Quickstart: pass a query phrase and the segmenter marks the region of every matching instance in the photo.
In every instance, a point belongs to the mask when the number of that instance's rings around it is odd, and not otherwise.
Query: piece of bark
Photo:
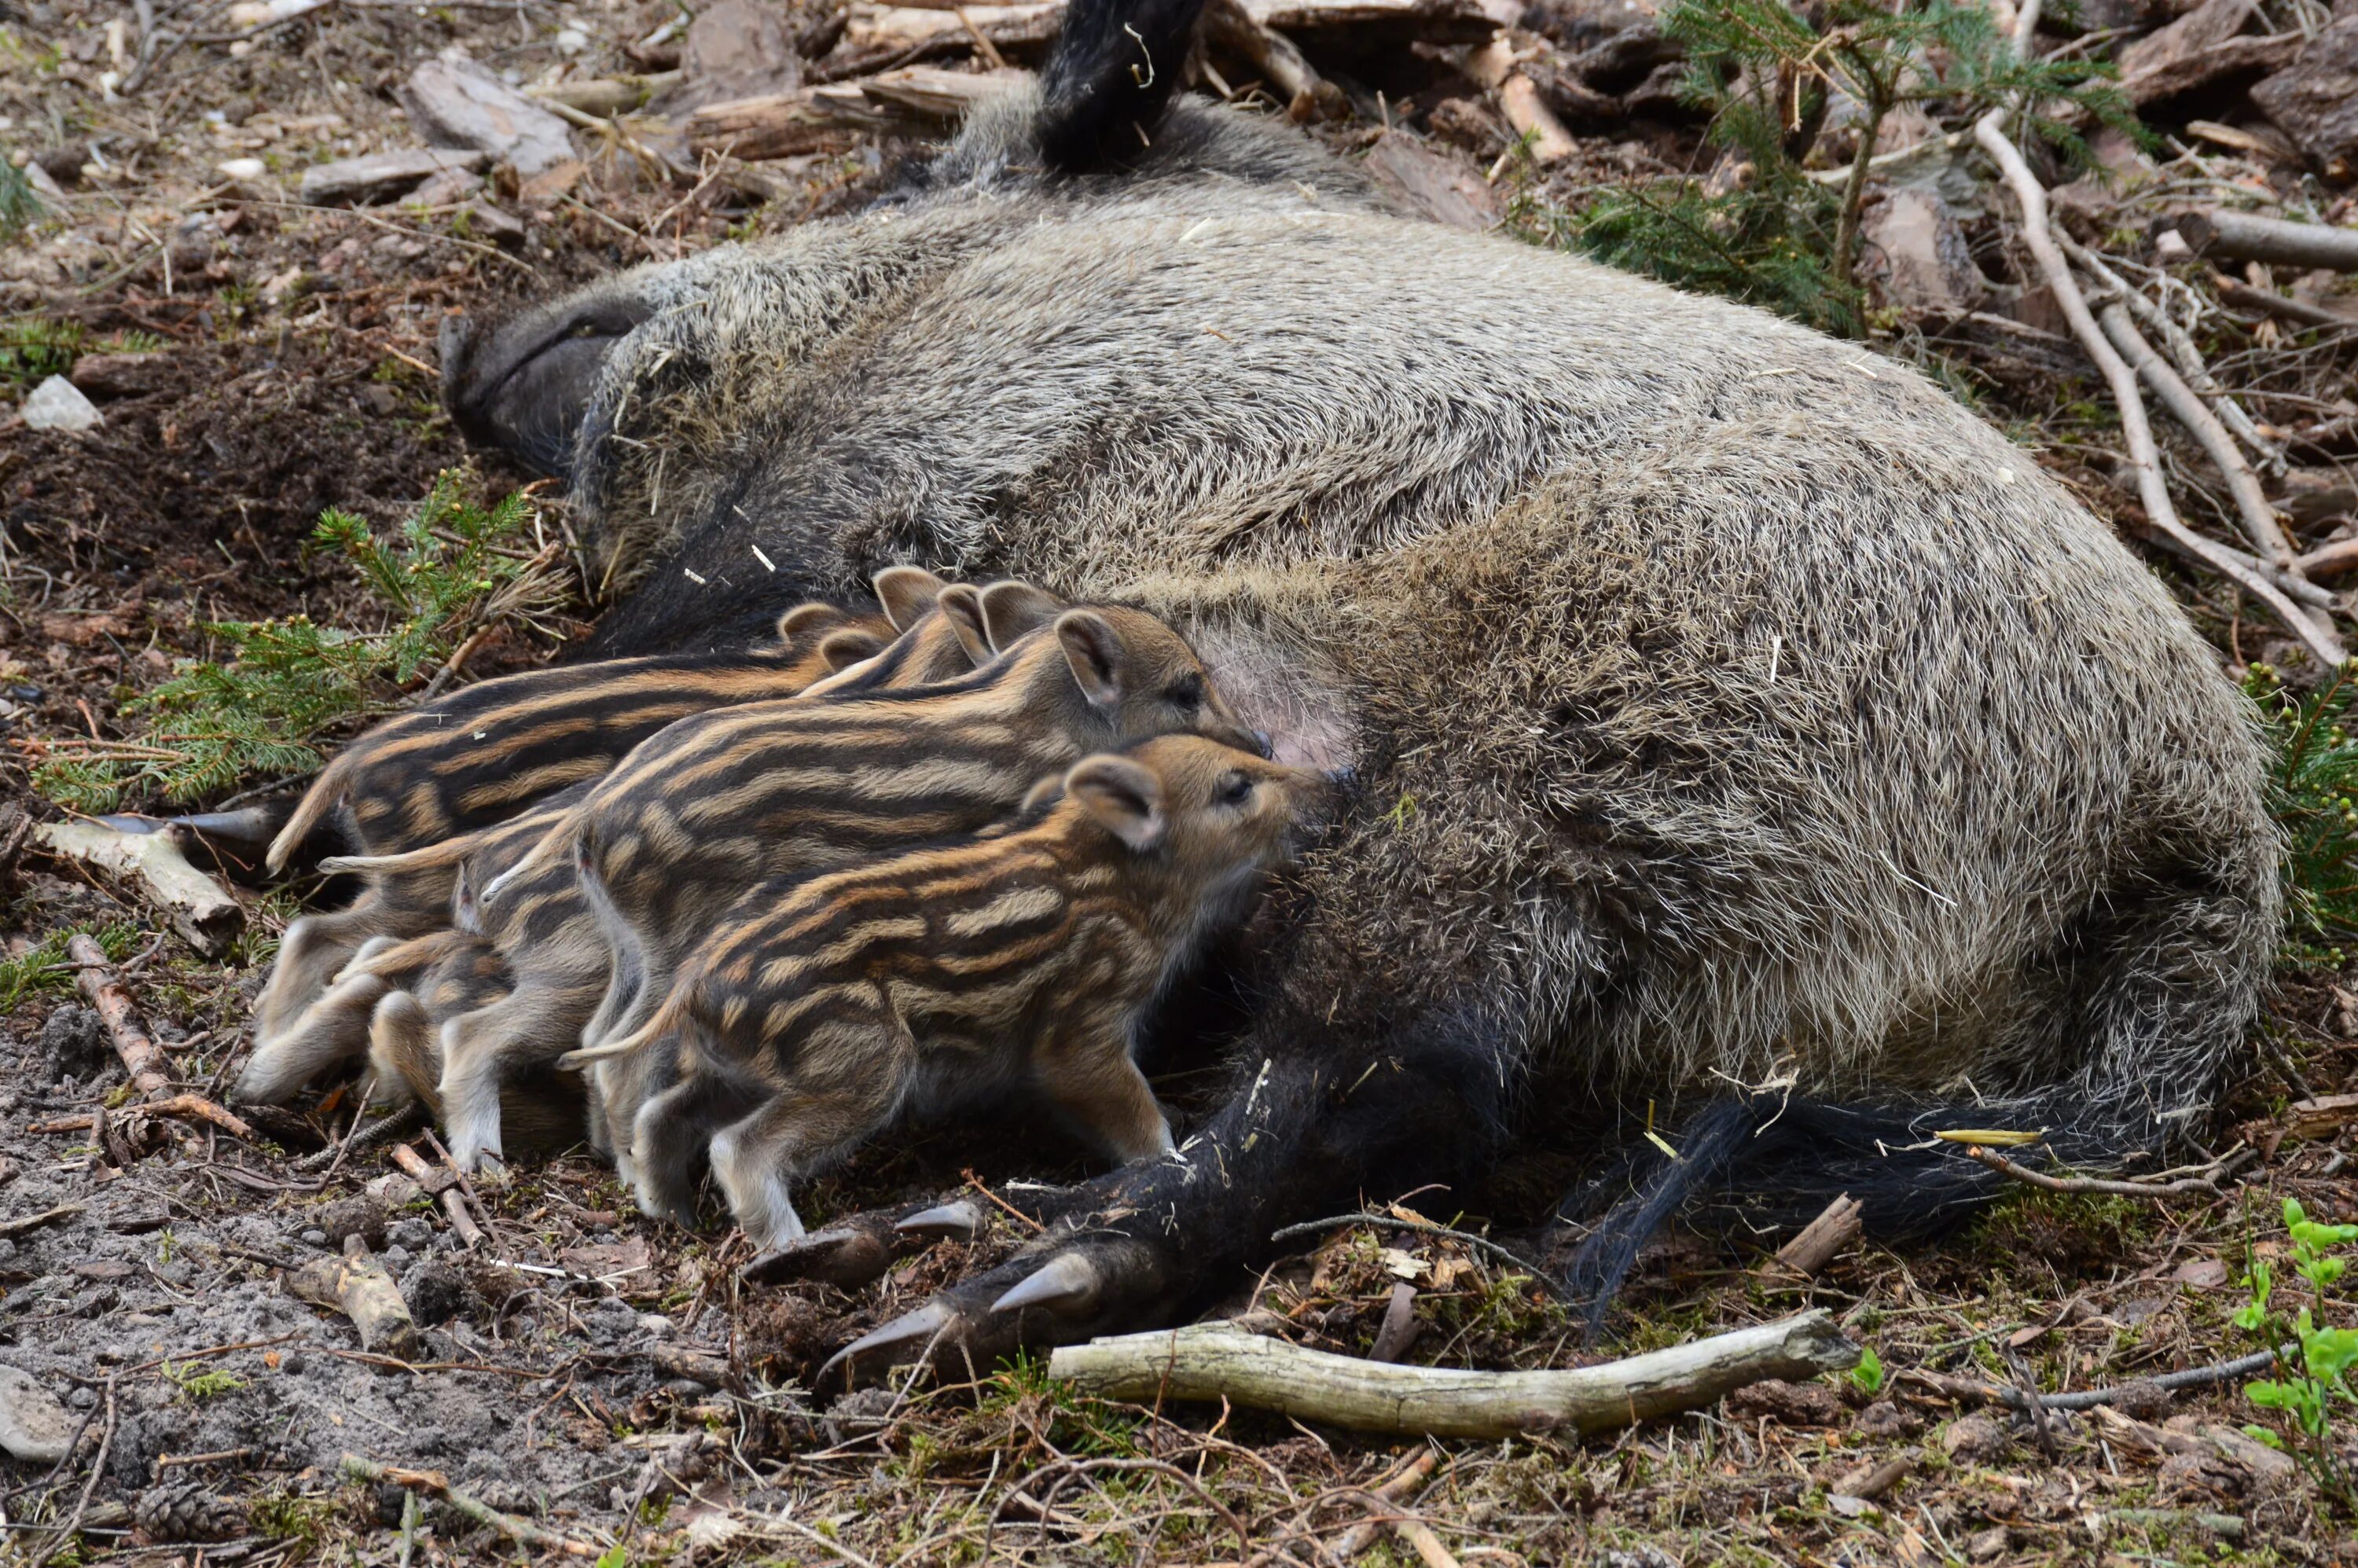
[[[2358,168],[2358,11],[2347,11],[2307,42],[2283,69],[2253,87],[2252,100],[2331,179],[2348,180]]]
[[[178,832],[168,829],[145,834],[124,832],[92,821],[80,820],[40,825],[33,832],[34,840],[53,855],[80,861],[135,882],[143,898],[166,916],[175,931],[209,957],[222,957],[243,928],[244,911],[228,892],[187,860]]]
[[[2123,47],[2116,59],[2121,77],[2126,80],[2212,50],[2241,31],[2258,10],[2257,0],[2206,0],[2201,4],[2149,34]]]
[[[1893,303],[1919,310],[1966,314],[1985,304],[1989,287],[1974,261],[1956,213],[1935,190],[1909,187],[1893,190],[1866,218],[1861,229],[1870,261],[1879,265],[1879,282]]]
[[[1086,1393],[1110,1398],[1221,1400],[1356,1430],[1484,1439],[1564,1431],[1585,1434],[1711,1404],[1733,1389],[1769,1377],[1804,1378],[1855,1365],[1859,1350],[1822,1310],[1597,1367],[1568,1371],[1508,1372],[1381,1365],[1260,1337],[1222,1324],[1106,1338],[1054,1351],[1049,1373]]]
[[[1419,1327],[1412,1313],[1417,1292],[1413,1285],[1404,1281],[1393,1284],[1384,1318],[1368,1353],[1368,1360],[1391,1364],[1400,1361],[1417,1337]]]
[[[1395,129],[1383,134],[1369,150],[1361,165],[1364,172],[1412,211],[1446,227],[1479,232],[1495,227],[1502,213],[1496,189],[1475,169],[1446,154],[1434,151],[1410,133]]]
[[[2346,272],[2358,271],[2358,229],[2274,219],[2227,210],[2200,210],[2178,214],[2173,223],[2179,232],[2198,254]]]
[[[68,374],[73,384],[92,398],[118,398],[141,395],[159,390],[168,379],[174,356],[164,351],[88,353],[76,358]]]
[[[1780,1249],[1771,1262],[1775,1269],[1805,1279],[1813,1279],[1862,1234],[1862,1204],[1844,1193]]]
[[[679,70],[646,74],[583,80],[528,90],[529,95],[545,103],[560,104],[601,118],[629,113],[682,80]]]
[[[1065,7],[1061,0],[1043,0],[1031,4],[969,5],[955,10],[909,6],[854,6],[838,51],[856,55],[914,49],[968,52],[978,32],[997,49],[1041,49],[1055,38],[1061,26]]]
[[[2140,110],[2201,89],[2222,89],[2236,79],[2250,79],[2282,71],[2299,54],[2304,40],[2297,31],[2261,37],[2232,38],[2201,53],[2176,59],[2139,75],[2123,78],[2120,88]]]
[[[687,131],[690,146],[695,151],[721,153],[752,161],[849,149],[858,131],[882,132],[890,128],[893,118],[872,108],[856,88],[818,87],[795,92],[706,105],[689,118]]]
[[[363,1349],[404,1360],[415,1359],[418,1346],[416,1327],[394,1280],[358,1235],[345,1238],[342,1257],[319,1259],[287,1275],[287,1289],[299,1299],[340,1311],[354,1324]]]
[[[12,890],[16,882],[22,851],[30,838],[33,824],[28,815],[18,805],[0,803],[0,894]]]
[[[731,1389],[740,1385],[726,1358],[684,1346],[658,1343],[647,1351],[648,1361],[666,1377],[692,1380],[714,1389]]]
[[[362,205],[399,196],[446,168],[481,169],[489,160],[483,152],[452,148],[391,151],[311,166],[304,171],[299,189],[300,200],[308,205]]]
[[[1439,45],[1476,42],[1490,38],[1499,26],[1477,0],[1241,0],[1245,9],[1260,25],[1287,33],[1346,35],[1353,44],[1394,42],[1404,39]]]
[[[783,14],[773,6],[748,0],[720,0],[698,12],[686,32],[679,82],[664,96],[662,108],[676,112],[706,103],[793,92],[803,85],[803,67]]]
[[[1563,61],[1541,57],[1525,62],[1520,69],[1533,82],[1542,103],[1562,121],[1597,129],[1619,124],[1627,116],[1620,99],[1589,84]]]
[[[2272,503],[2298,524],[2313,527],[2358,512],[2358,480],[2340,469],[2288,469],[2277,481]]]
[[[1342,117],[1348,113],[1348,102],[1341,90],[1319,75],[1293,41],[1253,16],[1242,0],[1209,0],[1205,10],[1205,37],[1209,45],[1243,59],[1273,90],[1273,95],[1286,103],[1288,118],[1295,122]]]
[[[433,146],[473,149],[513,167],[526,178],[574,156],[567,123],[542,105],[472,61],[433,59],[416,66],[398,93],[414,130]]]
[[[1027,80],[1030,73],[1012,70],[979,72],[954,71],[935,67],[913,66],[882,72],[855,84],[869,104],[901,111],[947,125],[963,120],[977,105]]]

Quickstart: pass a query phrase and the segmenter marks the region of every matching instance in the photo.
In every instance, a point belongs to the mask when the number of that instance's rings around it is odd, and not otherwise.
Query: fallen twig
[[[215,1102],[194,1093],[184,1093],[161,1100],[135,1105],[128,1108],[140,1115],[207,1122],[241,1140],[251,1140],[254,1134],[250,1124]],[[27,1129],[27,1132],[50,1133],[95,1130],[99,1119],[96,1113],[79,1113],[32,1124]]]
[[[1283,1227],[1271,1235],[1272,1243],[1354,1224],[1397,1228],[1450,1238],[1505,1262],[1526,1274],[1561,1300],[1566,1296],[1563,1288],[1543,1268],[1488,1238],[1429,1221],[1386,1214],[1357,1212]]]
[[[1421,1450],[1409,1463],[1376,1487],[1357,1495],[1372,1498],[1390,1507],[1404,1506],[1427,1483],[1436,1466],[1438,1455],[1432,1448]],[[1350,1563],[1372,1546],[1381,1528],[1378,1521],[1371,1519],[1356,1524],[1336,1541],[1332,1554],[1342,1563]]]
[[[2051,234],[2046,190],[2003,133],[2004,109],[1986,114],[1975,125],[1975,140],[1998,166],[2024,211],[2023,235],[2081,344],[2105,376],[2117,406],[2142,503],[2153,524],[2202,561],[2262,601],[2327,669],[2339,669],[2347,657],[2336,635],[2299,608],[2283,589],[2189,527],[2179,517],[2162,477],[2158,452],[2138,389],[2137,377],[2098,325]]]
[[[104,951],[93,937],[78,932],[69,938],[67,952],[78,969],[77,987],[100,1017],[135,1090],[146,1098],[162,1094],[170,1087],[165,1072],[168,1061],[146,1030],[131,998],[117,978]]]
[[[2028,1390],[1962,1377],[1909,1368],[1896,1374],[1896,1380],[1924,1388],[1958,1402],[2001,1404],[2028,1413],[2033,1397]],[[2279,1361],[2277,1353],[2263,1351],[2225,1362],[2134,1380],[2137,1388],[2156,1387],[2168,1391],[2227,1382],[2264,1372]],[[2121,1396],[2125,1388],[2115,1386],[2036,1396],[2037,1403],[2048,1411],[2081,1411],[2106,1405]],[[2298,1353],[2288,1346],[2287,1356]]]
[[[469,1212],[460,1187],[460,1178],[453,1167],[437,1167],[427,1162],[407,1143],[398,1143],[390,1153],[395,1163],[430,1195],[437,1196],[454,1230],[470,1250],[481,1246],[484,1238],[484,1232]]]
[[[2339,331],[2358,331],[2358,320],[2326,308],[2251,286],[2223,274],[2214,274],[2212,282],[2223,302],[2255,309],[2299,325],[2324,328]]]
[[[1812,1280],[1863,1233],[1862,1204],[1844,1193],[1781,1248],[1760,1272],[1770,1277],[1780,1274]]]
[[[65,1204],[33,1215],[0,1221],[0,1238],[11,1238],[36,1230],[82,1212],[84,1206],[80,1204]]]
[[[2225,1162],[2212,1171],[2158,1184],[2087,1177],[2058,1177],[2031,1170],[1993,1150],[1975,1145],[1964,1150],[1967,1157],[2006,1176],[2047,1191],[2074,1194],[2121,1195],[2155,1198],[2197,1193],[2214,1197],[2221,1195],[2218,1181],[2234,1168]]]
[[[104,1426],[90,1476],[72,1512],[59,1530],[58,1538],[36,1563],[35,1568],[43,1568],[63,1553],[74,1541],[105,1467],[116,1425],[115,1377],[109,1374],[104,1393]]]
[[[373,1485],[390,1485],[433,1493],[463,1516],[526,1546],[559,1552],[568,1556],[595,1559],[602,1554],[598,1547],[554,1533],[527,1519],[499,1511],[453,1486],[443,1473],[384,1466],[348,1452],[340,1458],[340,1468],[348,1477]]]
[[[1503,1372],[1387,1365],[1314,1350],[1218,1324],[1101,1339],[1053,1352],[1049,1373],[1085,1392],[1109,1398],[1221,1400],[1362,1431],[1488,1439],[1559,1430],[1588,1433],[1710,1404],[1734,1389],[1769,1378],[1806,1378],[1855,1365],[1859,1350],[1821,1310],[1608,1364],[1577,1370]]]
[[[423,1108],[413,1102],[343,1139],[295,1161],[294,1169],[307,1173],[335,1166],[347,1152],[364,1152],[399,1137],[417,1125],[426,1117]]]
[[[2174,221],[2176,229],[2196,254],[2345,272],[2358,271],[2358,231],[2331,224],[2288,221],[2233,211],[2214,209],[2180,213]]]

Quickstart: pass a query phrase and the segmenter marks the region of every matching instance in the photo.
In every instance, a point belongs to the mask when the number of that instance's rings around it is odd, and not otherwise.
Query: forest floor
[[[447,1563],[574,1556],[608,1563],[1334,1562],[1370,1489],[1420,1448],[1239,1410],[1082,1400],[1030,1363],[847,1396],[811,1386],[827,1354],[1020,1238],[1021,1184],[1081,1169],[1052,1137],[926,1133],[871,1152],[814,1192],[819,1216],[967,1187],[989,1196],[990,1231],[914,1256],[870,1291],[742,1285],[743,1240],[641,1219],[608,1169],[579,1150],[520,1162],[444,1204],[376,1148],[338,1154],[352,1108],[333,1097],[246,1140],[142,1121],[59,935],[94,934],[181,1082],[215,1094],[238,1063],[277,934],[318,887],[238,888],[247,929],[223,959],[199,956],[129,890],[73,862],[21,851],[0,872],[0,1360],[61,1401],[75,1432],[56,1465],[0,1464],[0,1556],[39,1562]],[[37,819],[56,820],[29,768],[59,737],[135,734],[124,702],[215,647],[208,623],[300,614],[344,626],[383,614],[342,557],[307,547],[325,507],[393,526],[452,468],[488,495],[528,480],[466,449],[438,403],[437,332],[450,311],[483,318],[608,272],[855,209],[914,146],[861,133],[732,178],[714,161],[656,176],[619,135],[579,134],[579,169],[537,189],[503,173],[438,205],[305,206],[295,188],[310,164],[416,144],[394,93],[414,66],[452,49],[525,85],[663,70],[669,0],[333,5],[273,27],[220,21],[112,98],[140,54],[132,10],[89,0],[0,0],[0,143],[45,161],[44,211],[0,253],[0,795]],[[1819,1305],[1875,1352],[1876,1368],[1811,1385],[1756,1387],[1710,1411],[1598,1439],[1438,1443],[1433,1476],[1402,1505],[1462,1563],[2358,1563],[2358,1513],[2307,1468],[2239,1434],[2260,1412],[2236,1380],[2037,1420],[1976,1402],[1969,1385],[2070,1392],[2223,1362],[2256,1347],[2232,1321],[2255,1258],[2288,1272],[2283,1200],[2326,1220],[2358,1219],[2358,969],[2322,957],[2287,968],[2208,1146],[2255,1152],[2219,1191],[2150,1197],[2019,1191],[1959,1236],[1900,1251],[1855,1245],[1806,1282],[1693,1239],[1659,1246],[1597,1346],[1537,1281],[1444,1235],[1344,1225],[1237,1289],[1223,1311],[1268,1308],[1302,1344],[1364,1355],[1400,1282],[1415,1286],[1412,1362],[1495,1368],[1572,1367]],[[1877,294],[1869,345],[1940,374],[2109,518],[2138,527],[2103,386],[2049,312],[1997,297],[1943,310]],[[1401,137],[1528,234],[1598,188],[1706,164],[1694,126],[1671,117],[1593,136],[1545,173],[1501,157],[1509,135],[1476,99],[1407,81],[1383,102],[1384,136],[1360,118],[1318,131],[1347,154]],[[2351,449],[2350,350],[2247,320],[2217,322],[2259,416],[2339,464]],[[423,1329],[414,1361],[363,1352],[350,1320],[290,1294],[287,1278],[355,1233],[385,1262]],[[2135,232],[2179,185],[2314,196],[2273,159],[2183,141],[2148,159],[2144,198],[2101,197],[2100,230]],[[1520,1245],[1573,1165],[1560,1150],[1476,1193],[1417,1195],[1413,1212]],[[2229,665],[2299,660],[2229,589],[2154,557]],[[78,362],[103,422],[83,432],[31,429],[7,409],[40,380]],[[518,1542],[416,1487],[354,1480],[343,1456],[424,1471],[545,1532]],[[471,677],[553,656],[558,643],[517,627],[472,649]],[[2172,437],[2166,456],[2206,526],[2228,515],[2223,490]],[[1959,231],[1992,278],[2006,221],[1994,201]],[[1380,1530],[1353,1562],[1417,1562],[1407,1537]],[[181,5],[155,25],[192,27],[219,8]],[[2331,1440],[2358,1465],[2348,1405]]]

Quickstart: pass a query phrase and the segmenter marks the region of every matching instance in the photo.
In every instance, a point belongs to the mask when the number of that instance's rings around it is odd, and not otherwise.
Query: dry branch
[[[1339,115],[1348,105],[1339,88],[1321,78],[1293,41],[1255,18],[1240,0],[1210,0],[1204,16],[1206,41],[1248,61],[1286,102],[1288,117],[1295,122]]]
[[[2214,274],[2212,281],[2223,302],[2255,309],[2299,325],[2339,330],[2358,330],[2358,319],[2320,307],[2255,287],[2223,274]]]
[[[355,1324],[363,1350],[407,1360],[414,1359],[419,1347],[416,1325],[394,1280],[357,1234],[346,1237],[342,1257],[318,1260],[287,1275],[287,1291],[304,1301],[341,1311]]]
[[[243,1119],[210,1099],[191,1093],[185,1093],[129,1108],[136,1115],[206,1122],[236,1138],[249,1141],[254,1135],[252,1127]],[[27,1126],[27,1132],[49,1133],[97,1130],[102,1114],[93,1112],[59,1117]]]
[[[1438,1454],[1429,1448],[1421,1451],[1407,1464],[1367,1494],[1388,1505],[1402,1506],[1428,1482],[1437,1464]],[[1333,1556],[1341,1563],[1350,1563],[1373,1545],[1380,1527],[1371,1519],[1355,1525],[1334,1543]]]
[[[2158,452],[2137,386],[2137,375],[2114,348],[2094,318],[2050,232],[2046,191],[2001,130],[2005,112],[1994,109],[1975,124],[1975,139],[1999,168],[2024,211],[2023,236],[2081,344],[2105,376],[2117,406],[2142,503],[2153,524],[2186,550],[2262,601],[2327,669],[2339,669],[2346,656],[2336,634],[2303,611],[2284,590],[2237,558],[2235,554],[2193,532],[2179,518],[2162,477]]]
[[[2120,1195],[2154,1198],[2196,1194],[2215,1197],[2220,1195],[2219,1178],[2229,1167],[2223,1164],[2212,1170],[2165,1183],[2145,1183],[2082,1177],[2057,1177],[2030,1170],[1992,1150],[1974,1145],[1964,1150],[1967,1157],[2010,1178],[2047,1191],[2072,1194]]]
[[[2288,221],[2223,210],[2201,210],[2180,214],[2174,221],[2179,232],[2198,254],[2346,272],[2358,272],[2358,229]]]
[[[1360,1431],[1485,1439],[1567,1430],[1585,1434],[1708,1405],[1734,1389],[1769,1378],[1806,1378],[1855,1365],[1859,1351],[1823,1312],[1813,1312],[1601,1366],[1568,1371],[1495,1371],[1382,1365],[1268,1339],[1220,1324],[1107,1338],[1055,1351],[1049,1371],[1086,1393],[1123,1400],[1220,1400]]]
[[[226,891],[186,859],[178,832],[169,828],[149,833],[128,833],[91,820],[44,824],[33,830],[33,838],[52,855],[77,860],[135,882],[143,896],[167,916],[175,930],[207,957],[218,958],[225,954],[243,925],[243,910]]]
[[[1475,77],[1498,93],[1500,105],[1510,124],[1524,139],[1533,160],[1543,166],[1563,160],[1577,149],[1567,128],[1542,102],[1538,87],[1523,70],[1511,45],[1503,35],[1469,54],[1467,64]]]

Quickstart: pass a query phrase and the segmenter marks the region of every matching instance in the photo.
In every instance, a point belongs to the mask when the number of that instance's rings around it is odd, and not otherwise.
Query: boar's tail
[[[1043,71],[1036,135],[1048,166],[1067,172],[1093,172],[1134,160],[1148,146],[1180,83],[1181,75],[1204,0],[1071,0],[1055,47]]]
[[[1644,1246],[1679,1213],[1711,1232],[1757,1238],[1804,1226],[1841,1196],[1856,1200],[1864,1229],[1881,1242],[1901,1242],[1935,1237],[1970,1217],[2004,1189],[2009,1178],[1965,1154],[1978,1132],[2004,1153],[2033,1164],[2110,1168],[2183,1137],[2185,1122],[2203,1108],[2159,1112],[2103,1090],[2074,1087],[1997,1101],[1877,1106],[1757,1093],[1715,1099],[1693,1115],[1664,1145],[1646,1138],[1567,1200],[1557,1218],[1569,1224],[1596,1215],[1564,1271],[1568,1294],[1585,1304],[1594,1336]]]

